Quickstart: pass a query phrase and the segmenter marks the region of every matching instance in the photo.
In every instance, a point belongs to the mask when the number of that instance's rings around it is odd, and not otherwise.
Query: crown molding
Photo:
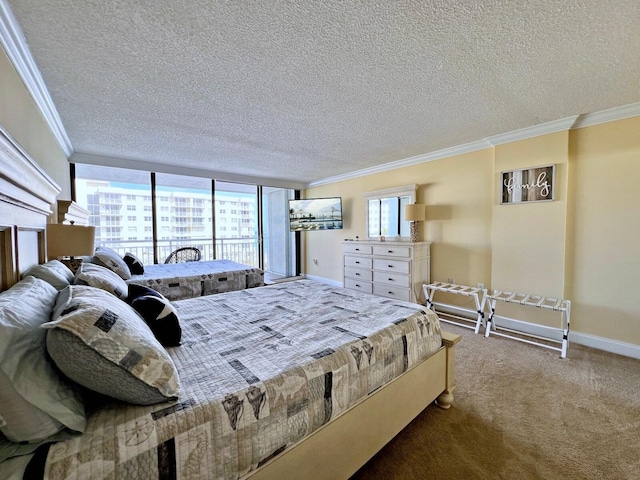
[[[366,175],[380,173],[404,167],[420,164],[458,155],[474,152],[493,147],[490,143],[485,140],[473,142],[428,153],[415,156],[400,160],[355,171],[340,175],[327,178],[312,182],[307,185],[308,188],[337,182],[347,180]]]
[[[5,129],[0,126],[0,202],[5,202],[46,215],[51,214],[51,206],[54,202],[61,189],[12,137]]]
[[[533,126],[520,129],[505,133],[487,137],[487,141],[491,143],[494,146],[535,137],[559,132],[564,131],[568,131],[575,122],[578,116],[573,116]]]
[[[0,0],[0,41],[5,51],[35,102],[65,155],[68,159],[73,152],[73,148],[65,130],[60,117],[33,57],[24,38],[23,32],[5,0]]]
[[[571,128],[572,130],[596,125],[638,116],[640,116],[640,102],[636,103],[630,104],[624,106],[616,107],[593,113],[579,115]]]
[[[406,159],[388,163],[342,175],[322,179],[308,184],[308,188],[355,178],[361,176],[384,172],[403,167],[431,161],[493,147],[502,144],[563,131],[568,131],[609,122],[640,116],[640,102],[592,113],[576,115],[534,126],[516,130],[502,134],[494,135],[478,141],[466,144],[412,157]]]

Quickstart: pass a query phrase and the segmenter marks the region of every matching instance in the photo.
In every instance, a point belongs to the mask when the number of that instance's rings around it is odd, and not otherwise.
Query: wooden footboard
[[[296,478],[335,480],[348,478],[394,437],[434,400],[442,408],[449,408],[453,399],[455,384],[454,369],[455,347],[461,336],[442,331],[443,347],[427,359],[415,366],[300,442],[273,459],[268,463],[244,477],[259,480],[290,478],[294,471]]]

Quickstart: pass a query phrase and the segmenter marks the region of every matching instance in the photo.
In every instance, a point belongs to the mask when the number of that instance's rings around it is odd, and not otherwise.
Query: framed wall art
[[[501,172],[501,204],[513,204],[531,202],[554,201],[554,195],[555,171],[555,165],[549,165],[538,167],[506,171]]]

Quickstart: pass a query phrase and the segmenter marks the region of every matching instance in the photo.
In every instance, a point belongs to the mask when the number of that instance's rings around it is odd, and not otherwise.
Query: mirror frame
[[[418,184],[410,184],[401,186],[367,192],[363,193],[365,208],[364,207],[365,221],[365,230],[367,240],[378,240],[379,236],[369,237],[369,202],[372,200],[381,200],[387,198],[395,198],[408,196],[410,199],[410,203],[416,203]],[[386,237],[385,240],[396,241],[410,241],[409,237],[396,236],[392,237]],[[403,211],[398,212],[399,218],[404,218],[404,212]]]

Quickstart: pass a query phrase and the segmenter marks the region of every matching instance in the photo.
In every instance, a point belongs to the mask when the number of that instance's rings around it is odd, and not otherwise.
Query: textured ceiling
[[[53,100],[75,152],[305,183],[471,142],[495,135],[579,114],[594,112],[640,101],[640,6],[639,0],[451,1],[311,1],[111,0],[9,0],[10,5]]]

